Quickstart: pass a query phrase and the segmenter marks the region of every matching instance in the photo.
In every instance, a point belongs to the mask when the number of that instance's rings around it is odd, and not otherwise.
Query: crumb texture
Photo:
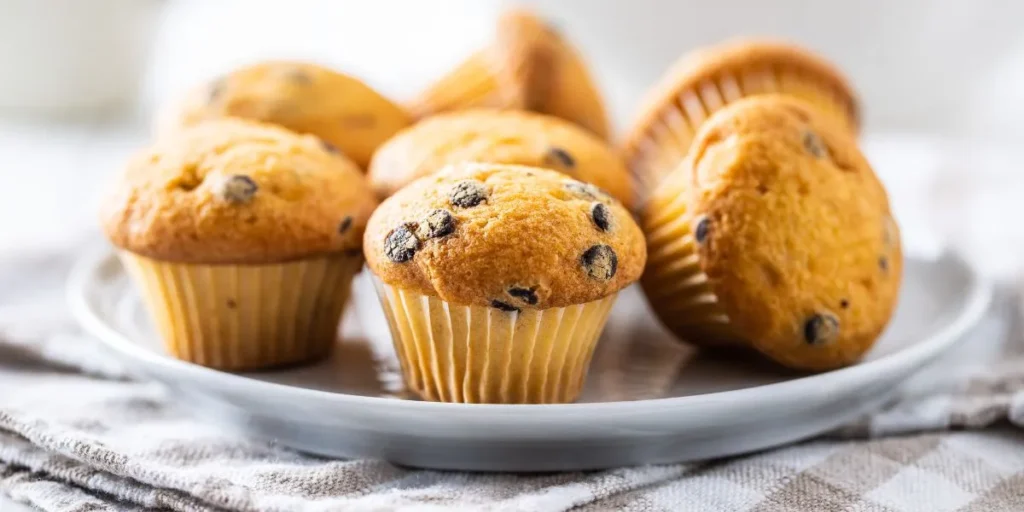
[[[453,165],[438,173],[419,180],[387,199],[370,219],[364,239],[364,251],[371,271],[387,284],[428,294],[456,304],[518,309],[527,308],[541,309],[586,303],[612,294],[639,279],[647,255],[642,233],[628,211],[617,201],[595,187],[550,170],[523,166],[471,163]],[[594,202],[602,204],[602,221],[609,229],[603,229],[593,220]]]
[[[299,135],[277,127],[248,121],[227,119],[211,121],[167,135],[133,157],[104,203],[101,214],[106,235],[117,247],[159,260],[198,263],[266,263],[361,249],[362,231],[376,203],[362,172],[344,156],[328,151],[316,137]]]

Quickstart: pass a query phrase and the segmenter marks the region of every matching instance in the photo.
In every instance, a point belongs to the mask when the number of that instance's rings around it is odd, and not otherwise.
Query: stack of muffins
[[[792,369],[825,370],[854,363],[872,346],[892,314],[901,276],[900,240],[882,186],[857,148],[858,110],[851,88],[827,61],[780,42],[742,42],[704,49],[683,58],[651,92],[619,152],[608,143],[609,126],[601,98],[577,50],[540,18],[517,9],[500,18],[494,39],[403,109],[355,78],[305,62],[270,62],[239,69],[193,91],[158,117],[156,142],[131,160],[101,213],[106,232],[141,292],[171,355],[192,363],[227,371],[255,370],[316,361],[332,350],[353,277],[366,264],[376,285],[407,387],[426,400],[471,403],[566,403],[576,399],[617,292],[639,280],[657,317],[682,340],[707,347],[750,348]]]

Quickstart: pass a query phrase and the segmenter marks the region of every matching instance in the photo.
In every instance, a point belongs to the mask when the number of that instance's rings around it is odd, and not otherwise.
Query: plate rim
[[[104,267],[111,264],[121,265],[109,245],[87,252],[75,262],[67,280],[66,299],[75,319],[107,348],[123,356],[199,382],[211,382],[223,388],[235,389],[245,385],[247,392],[270,394],[298,399],[332,402],[334,406],[379,407],[410,413],[442,413],[468,419],[484,413],[503,416],[512,414],[533,419],[557,419],[562,413],[595,414],[594,420],[615,416],[635,416],[666,413],[668,408],[700,407],[722,402],[767,403],[782,401],[812,384],[818,389],[834,389],[865,381],[880,373],[888,374],[898,367],[919,368],[944,352],[981,319],[988,308],[994,291],[994,283],[958,258],[947,253],[938,258],[906,258],[932,264],[948,261],[963,270],[967,278],[966,293],[960,309],[951,320],[935,330],[923,341],[879,359],[817,374],[804,375],[782,382],[688,396],[592,403],[546,404],[470,404],[423,401],[347,394],[264,381],[246,376],[207,368],[146,349],[106,322],[90,305],[88,285]]]

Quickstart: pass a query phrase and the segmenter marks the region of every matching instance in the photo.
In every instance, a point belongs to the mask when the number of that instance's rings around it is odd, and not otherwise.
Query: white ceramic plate
[[[824,433],[881,405],[904,380],[964,336],[985,312],[992,288],[956,260],[907,261],[902,297],[892,325],[864,362],[849,368],[816,375],[792,373],[753,358],[726,360],[680,345],[659,327],[635,287],[622,293],[598,349],[581,403],[562,405],[468,405],[415,401],[404,396],[384,319],[365,272],[356,279],[355,305],[347,313],[337,350],[330,359],[316,365],[270,372],[239,374],[219,372],[176,360],[164,353],[137,296],[117,260],[108,251],[86,257],[74,271],[69,287],[71,307],[84,326],[138,371],[169,386],[182,402],[212,421],[304,451],[330,456],[383,458],[404,465],[444,469],[495,471],[544,471],[577,470],[711,458],[759,450]]]

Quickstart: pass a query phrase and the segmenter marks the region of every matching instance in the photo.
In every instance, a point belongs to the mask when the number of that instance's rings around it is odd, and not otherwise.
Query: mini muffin
[[[411,123],[409,115],[396,105],[357,79],[311,63],[275,61],[256,64],[236,70],[190,92],[180,104],[174,105],[164,112],[159,121],[158,131],[172,130],[212,118],[239,117],[281,125],[294,131],[318,136],[330,147],[336,148],[365,169],[377,147],[396,132]]]
[[[640,189],[649,191],[663,176],[674,169],[685,156],[695,133],[706,119],[717,110],[743,97],[769,93],[781,93],[802,99],[852,133],[858,132],[859,112],[854,92],[847,81],[835,67],[820,57],[802,48],[782,42],[745,40],[730,42],[698,50],[686,55],[673,66],[647,96],[624,145],[624,153]]]
[[[585,64],[576,49],[546,22],[528,11],[512,10],[502,15],[498,23],[496,40],[489,46],[476,52],[421,94],[410,110],[422,118],[439,112],[480,107],[488,107],[530,110],[563,118],[581,126],[603,139],[608,139],[610,129],[601,96]]]
[[[121,259],[138,286],[170,353],[183,360],[218,369],[249,370],[313,360],[326,355],[333,346],[353,275],[362,267],[361,236],[375,202],[368,184],[358,168],[342,155],[328,152],[317,138],[254,122],[226,119],[207,122],[164,137],[132,159],[100,214],[106,235],[120,250]]]
[[[527,112],[507,110],[469,110],[434,116],[404,130],[384,144],[374,156],[369,169],[370,182],[380,197],[386,197],[417,178],[431,174],[449,164],[473,161],[525,165],[556,170],[581,181],[593,184],[605,190],[629,207],[634,203],[629,174],[620,156],[596,136],[560,118]]]
[[[595,187],[546,169],[498,164],[460,163],[410,184],[382,203],[370,219],[363,242],[367,263],[375,277],[408,388],[427,400],[470,403],[561,403],[573,401],[580,392],[593,351],[618,291],[639,279],[647,255],[642,233],[626,209]]]
[[[650,304],[665,325],[682,339],[705,345],[734,344],[750,347],[791,368],[822,371],[855,363],[872,346],[891,317],[900,287],[902,260],[898,229],[891,214],[885,190],[847,131],[801,101],[784,96],[766,95],[738,101],[714,114],[698,132],[688,158],[655,190],[641,217],[650,255],[642,283]]]

